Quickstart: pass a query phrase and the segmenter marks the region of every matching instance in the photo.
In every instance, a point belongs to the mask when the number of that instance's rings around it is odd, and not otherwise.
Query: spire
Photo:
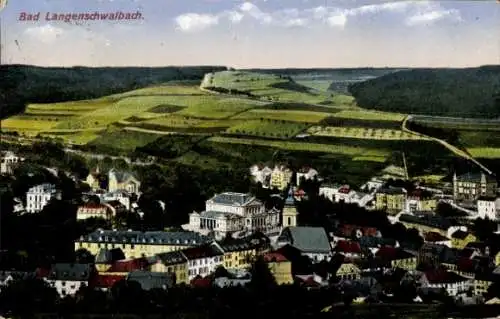
[[[99,164],[97,164],[95,171],[96,174],[100,174],[100,171]]]
[[[285,205],[294,205],[295,203],[294,197],[293,194],[293,189],[291,186],[288,193],[288,195],[285,201]]]

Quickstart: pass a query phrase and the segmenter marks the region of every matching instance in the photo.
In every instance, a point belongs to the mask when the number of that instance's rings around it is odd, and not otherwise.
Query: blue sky
[[[293,0],[257,0],[249,2],[233,0],[30,0],[19,1],[11,0],[1,13],[3,53],[1,62],[56,66],[86,65],[93,66],[113,66],[134,65],[147,66],[182,65],[226,65],[236,67],[359,67],[365,66],[460,67],[500,63],[500,5],[494,1],[427,1]],[[45,21],[46,13],[81,13],[94,12],[141,12],[143,19],[132,21]],[[20,12],[41,13],[40,21],[19,21]]]

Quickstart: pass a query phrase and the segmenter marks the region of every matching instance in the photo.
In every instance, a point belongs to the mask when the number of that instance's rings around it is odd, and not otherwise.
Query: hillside
[[[92,68],[84,67],[62,68],[47,68],[23,65],[0,65],[0,99],[1,111],[0,118],[5,118],[10,115],[23,112],[28,103],[48,103],[89,99],[122,92],[154,84],[171,81],[187,81],[194,80],[199,83],[205,73],[226,69],[225,67],[213,66],[189,67],[170,67],[152,68],[140,67]]]
[[[477,68],[455,69],[418,69],[401,71],[358,83],[351,84],[348,89],[360,107],[391,112],[479,118],[495,118],[500,117],[500,66],[484,66]]]

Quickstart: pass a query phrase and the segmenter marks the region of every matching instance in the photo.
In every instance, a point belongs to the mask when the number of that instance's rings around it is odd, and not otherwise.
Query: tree
[[[57,291],[53,288],[49,287],[47,283],[38,279],[28,279],[26,280],[20,280],[12,282],[6,287],[1,290],[0,295],[0,311],[4,314],[11,312],[14,315],[25,316],[37,312],[44,312],[53,311],[53,308],[58,297]]]
[[[75,260],[77,263],[84,264],[91,264],[95,262],[95,256],[92,255],[88,250],[84,248],[79,248],[75,253]]]
[[[258,257],[252,265],[250,272],[252,277],[251,279],[250,286],[254,291],[259,292],[264,292],[277,286],[276,280],[274,276],[271,272],[266,261],[262,257]]]

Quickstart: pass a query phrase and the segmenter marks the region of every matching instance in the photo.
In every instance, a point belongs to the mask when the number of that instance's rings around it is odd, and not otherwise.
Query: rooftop
[[[158,254],[156,256],[158,261],[164,264],[165,265],[172,265],[187,262],[187,259],[181,251],[171,251],[173,252],[169,252]]]
[[[210,199],[213,203],[238,206],[243,206],[247,205],[255,199],[255,197],[250,194],[242,193],[228,192],[224,192],[226,193],[217,194]]]
[[[162,245],[170,245],[193,246],[199,245],[209,241],[208,237],[192,232],[175,232],[153,231],[149,232],[133,231],[103,230],[98,230],[82,237],[78,240],[81,242],[99,242],[120,243],[139,244]]]
[[[88,281],[91,277],[93,270],[90,264],[64,263],[53,264],[50,271],[48,275],[48,280],[78,281]]]
[[[182,250],[182,254],[189,260],[199,259],[224,255],[224,252],[219,249],[216,245],[212,244],[207,244],[198,247],[194,247]]]
[[[327,253],[331,252],[331,248],[328,237],[324,228],[320,227],[286,227],[281,233],[278,239],[278,242],[286,243],[290,243],[290,244],[303,252],[322,252]]]

